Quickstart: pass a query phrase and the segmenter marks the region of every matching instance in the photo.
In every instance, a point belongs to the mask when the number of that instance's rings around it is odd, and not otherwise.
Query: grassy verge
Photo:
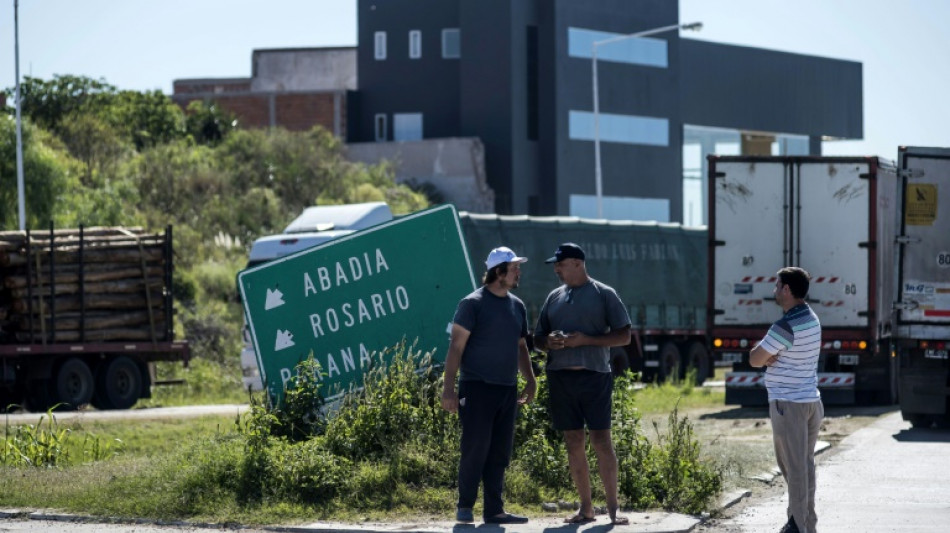
[[[432,400],[441,386],[436,379],[419,389],[411,372],[379,381],[374,393],[346,409],[327,426],[303,427],[299,422],[308,418],[306,395],[288,426],[287,414],[258,412],[256,416],[126,421],[79,419],[58,423],[80,441],[88,435],[114,444],[118,454],[110,459],[45,469],[0,467],[0,500],[7,506],[59,509],[96,515],[258,524],[291,523],[317,519],[356,521],[431,517],[444,519],[454,506],[457,457],[457,419],[445,415]],[[703,499],[695,491],[709,490],[709,472],[695,463],[697,451],[704,461],[716,459],[695,436],[690,413],[721,407],[722,392],[668,384],[637,389],[628,381],[618,381],[614,412],[620,412],[615,438],[622,465],[621,482],[626,501],[640,508],[695,505]],[[514,462],[509,470],[506,489],[511,510],[538,516],[541,502],[574,499],[559,435],[551,435],[541,399],[529,409],[522,410]],[[679,477],[674,499],[657,500],[657,486]],[[191,389],[206,399],[218,386]],[[151,400],[159,405],[173,404],[168,397]],[[193,364],[194,376],[210,370]],[[698,490],[684,477],[696,476]],[[214,383],[213,374],[199,383]],[[600,500],[600,481],[593,479]],[[184,393],[176,401],[187,401]]]

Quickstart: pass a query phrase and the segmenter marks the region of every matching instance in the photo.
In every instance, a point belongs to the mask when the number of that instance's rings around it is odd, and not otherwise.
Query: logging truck
[[[154,361],[179,361],[187,365],[189,354],[187,342],[174,340],[172,297],[172,230],[170,226],[162,233],[149,233],[139,228],[95,227],[64,230],[0,232],[0,410],[5,411],[16,405],[39,412],[48,408],[75,409],[90,404],[99,409],[128,409],[141,398],[148,398],[154,381]]]

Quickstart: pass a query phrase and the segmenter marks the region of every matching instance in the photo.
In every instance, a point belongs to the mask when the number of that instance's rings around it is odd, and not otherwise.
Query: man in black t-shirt
[[[526,523],[528,518],[505,512],[502,496],[505,470],[511,459],[517,405],[532,401],[537,390],[526,341],[528,334],[526,310],[522,301],[509,291],[517,287],[520,279],[520,264],[528,260],[504,246],[491,251],[486,262],[487,271],[481,287],[465,297],[459,302],[452,326],[450,344],[446,360],[442,407],[451,413],[458,413],[462,427],[459,473],[459,496],[455,518],[460,522],[474,522],[473,509],[480,482],[484,482],[484,498],[483,518],[486,523],[499,524]],[[527,383],[519,398],[517,389],[517,374],[519,369]],[[458,388],[456,392],[456,377],[460,370]]]

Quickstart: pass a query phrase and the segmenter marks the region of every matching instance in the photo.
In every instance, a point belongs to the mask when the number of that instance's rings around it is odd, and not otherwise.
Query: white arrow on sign
[[[275,351],[279,351],[293,346],[296,344],[292,341],[293,335],[291,332],[278,329],[276,336]]]
[[[282,298],[283,294],[279,289],[272,290],[268,288],[266,293],[265,306],[265,310],[269,310],[283,305],[285,303]]]

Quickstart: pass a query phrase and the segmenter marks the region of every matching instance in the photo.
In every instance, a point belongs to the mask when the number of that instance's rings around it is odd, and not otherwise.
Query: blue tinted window
[[[668,146],[669,140],[669,121],[664,118],[647,117],[604,113],[599,113],[599,119],[600,141],[605,142],[611,142],[660,146]],[[594,114],[590,112],[572,110],[569,114],[569,138],[573,140],[595,140],[595,127]]]
[[[603,60],[663,68],[668,68],[668,60],[667,41],[663,39],[646,37],[628,39],[598,46],[597,55],[599,61]],[[568,40],[569,56],[581,58],[592,58],[592,43],[625,35],[621,34],[575,28],[568,28]]]

